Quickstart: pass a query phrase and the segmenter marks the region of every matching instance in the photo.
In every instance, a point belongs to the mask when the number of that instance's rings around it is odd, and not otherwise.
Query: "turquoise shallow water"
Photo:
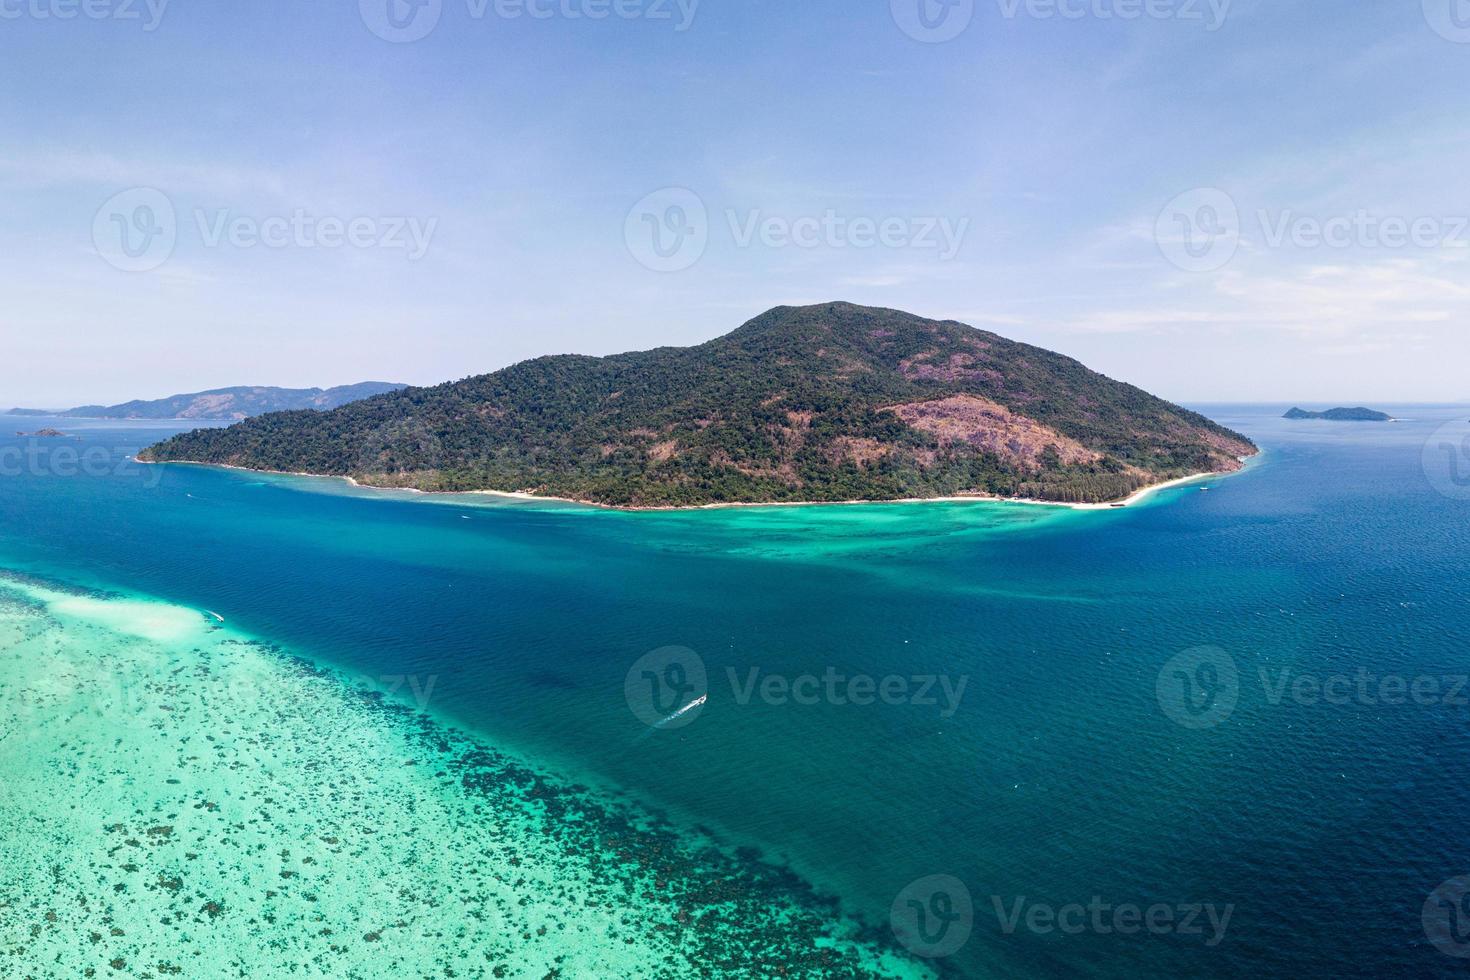
[[[738,966],[753,973],[919,977],[926,972],[861,939],[864,929],[782,870],[733,856],[703,836],[674,830],[635,807],[545,775],[383,696],[380,690],[234,634],[211,616],[153,600],[63,590],[14,576],[0,580],[0,756],[6,776],[0,819],[9,846],[0,900],[0,964],[6,976],[136,975],[158,976],[576,976],[673,977]]]
[[[252,828],[257,844],[297,852],[323,810],[321,755],[348,729],[394,744],[456,729],[476,747],[493,746],[575,810],[642,826],[673,855],[660,872],[681,882],[728,881],[747,931],[716,931],[723,961],[701,945],[662,946],[669,905],[644,899],[634,875],[597,878],[585,865],[598,837],[555,839],[506,793],[464,815],[465,769],[450,780],[367,763],[373,747],[339,747],[360,771],[353,790],[398,812],[435,812],[415,836],[433,846],[432,868],[310,854],[332,870],[322,893],[367,872],[405,883],[456,880],[497,819],[503,836],[539,841],[529,884],[467,881],[457,890],[495,906],[564,886],[551,929],[577,930],[564,955],[637,950],[630,960],[605,960],[616,976],[673,954],[723,975],[766,975],[732,950],[839,943],[857,961],[900,972],[897,949],[949,953],[933,967],[960,976],[1450,975],[1463,965],[1431,942],[1421,913],[1437,885],[1470,871],[1465,832],[1470,709],[1451,694],[1465,672],[1470,498],[1435,435],[1467,409],[1400,407],[1394,425],[1285,423],[1274,407],[1207,409],[1267,449],[1243,475],[1166,492],[1137,509],[1086,513],[1010,505],[941,504],[626,514],[557,505],[387,494],[321,481],[122,462],[162,429],[60,420],[80,441],[0,440],[25,458],[0,480],[0,565],[46,590],[102,590],[189,612],[207,635],[118,640],[118,622],[71,623],[34,596],[12,595],[7,650],[52,644],[74,672],[115,650],[134,651],[102,674],[220,666],[221,633],[235,640],[261,672],[330,669],[305,710],[270,719],[254,709],[234,724],[264,744],[217,786],[288,787],[311,801],[283,830]],[[169,790],[112,786],[134,770],[95,753],[119,720],[91,696],[74,724],[63,701],[11,724],[1,753],[27,777],[7,780],[12,804],[100,778],[112,788],[79,812],[111,812],[146,849]],[[412,927],[394,949],[496,949],[505,965],[546,971],[546,937],[474,925],[460,899],[394,911]],[[0,946],[33,954],[50,926],[35,894],[50,869],[37,859],[4,877]],[[1088,904],[1198,912],[1203,931],[1107,928],[1047,929],[1046,911]],[[100,826],[53,827],[32,810],[12,809],[7,834],[26,851],[116,862]],[[385,897],[332,906],[333,930],[359,929],[341,975],[394,975],[362,912]],[[67,675],[30,653],[6,660],[4,682],[26,692]],[[221,721],[203,694],[186,721],[143,714],[144,731],[202,731]],[[625,935],[567,909],[583,898],[623,905]],[[659,718],[703,692],[703,705],[652,732],[639,716],[647,682]],[[207,823],[194,829],[221,882],[236,871]],[[339,696],[369,682],[412,712]],[[1420,696],[1395,704],[1384,677],[1421,683]],[[698,665],[708,681],[684,690],[667,668]],[[62,723],[81,746],[69,762],[50,745]],[[299,904],[256,931],[301,930]],[[495,761],[470,783],[501,785],[509,763]],[[154,893],[185,874],[147,865]],[[288,943],[279,964],[322,951]],[[66,467],[67,453],[92,450],[93,466]],[[111,868],[93,884],[138,886]],[[311,722],[298,754],[283,735]],[[974,913],[940,928],[946,908]],[[595,975],[569,958],[563,976]],[[171,755],[138,772],[161,775]],[[1211,929],[1205,907],[1229,921]]]

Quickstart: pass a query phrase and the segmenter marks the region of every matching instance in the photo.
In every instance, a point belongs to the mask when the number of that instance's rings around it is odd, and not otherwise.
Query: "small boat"
[[[224,623],[225,621],[224,617],[217,613],[211,610],[204,610],[204,612],[215,619],[220,623]]]
[[[691,711],[704,705],[707,700],[707,694],[700,696],[662,720],[655,727],[661,727],[670,723]]]

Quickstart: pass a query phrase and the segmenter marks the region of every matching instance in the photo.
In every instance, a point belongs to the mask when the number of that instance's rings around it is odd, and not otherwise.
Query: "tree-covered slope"
[[[1308,411],[1295,406],[1284,414],[1284,418],[1294,420],[1364,421],[1372,421],[1377,422],[1392,421],[1393,417],[1385,413],[1363,407],[1349,408],[1336,408],[1323,411]]]
[[[169,419],[236,420],[273,412],[308,409],[328,410],[381,393],[402,389],[405,385],[377,382],[364,383],[328,388],[291,389],[260,386],[242,386],[176,395],[157,400],[136,400],[112,406],[90,405],[55,413],[63,417],[113,419]],[[54,413],[14,408],[8,415],[49,415]]]
[[[808,500],[825,501],[990,494],[1070,501],[1107,501],[1175,476],[1235,469],[1255,449],[1249,441],[1201,416],[1091,371],[1073,359],[953,322],[938,322],[895,311],[835,303],[802,308],[780,307],[709,343],[606,357],[550,356],[434,388],[408,388],[325,412],[289,412],[260,416],[230,427],[182,434],[146,451],[143,459],[206,462],[269,470],[350,476],[366,484],[437,490],[495,489],[635,506]]]

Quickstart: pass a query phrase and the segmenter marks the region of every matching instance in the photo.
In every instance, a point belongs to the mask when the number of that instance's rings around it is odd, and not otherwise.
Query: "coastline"
[[[1226,478],[1240,472],[1246,467],[1229,472],[1207,471],[1172,479],[1140,488],[1123,500],[1098,503],[1080,503],[977,494],[939,497],[904,498],[885,500],[735,502],[725,502],[685,506],[623,506],[557,496],[534,494],[522,491],[474,490],[464,491],[426,491],[410,487],[382,487],[362,483],[349,476],[318,474],[303,472],[263,470],[233,465],[184,460],[156,461],[138,459],[135,455],[131,461],[144,465],[188,465],[267,475],[340,480],[357,489],[387,492],[404,492],[434,497],[465,496],[487,496],[524,502],[553,502],[598,509],[632,513],[693,511],[750,508],[851,506],[891,504],[963,503],[1007,504],[1060,508],[1082,511],[1103,511],[1125,509],[1141,503],[1158,492],[1206,479]],[[1244,464],[1263,455],[1259,453],[1240,460]]]
[[[879,500],[738,502],[713,503],[704,505],[631,507],[604,504],[562,497],[544,496],[526,493],[485,490],[453,492],[430,492],[415,490],[411,492],[433,495],[441,493],[457,493],[492,496],[523,501],[552,501],[611,510],[638,512],[692,511],[749,508],[850,506],[896,504],[969,503],[1005,504],[1049,507],[1089,511],[1123,509],[1140,503],[1157,492],[1204,479],[1233,475],[1229,473],[1203,472],[1178,478],[1141,488],[1122,501],[1098,503],[1078,503],[1025,498],[1014,498],[983,494]],[[366,489],[402,489],[398,488],[380,488],[362,484],[349,477],[342,477],[351,484]]]

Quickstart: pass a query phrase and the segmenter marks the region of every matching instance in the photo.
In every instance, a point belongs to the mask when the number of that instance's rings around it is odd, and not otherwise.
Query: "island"
[[[138,454],[143,462],[194,462],[277,472],[346,477],[366,486],[434,491],[488,491],[558,498],[629,508],[987,497],[1104,505],[1181,478],[1236,471],[1257,449],[1248,439],[1200,415],[1097,373],[1070,358],[953,321],[937,321],[894,310],[836,302],[804,307],[777,307],[723,336],[702,344],[601,357],[563,355],[542,357],[460,381],[384,394],[329,411],[267,414],[231,426],[179,434]]]
[[[1393,421],[1393,416],[1363,407],[1351,408],[1336,408],[1319,412],[1308,411],[1295,407],[1284,414],[1283,418],[1295,420],[1365,421],[1380,422]]]
[[[328,410],[379,394],[400,390],[406,385],[380,382],[365,382],[331,388],[288,389],[276,387],[244,386],[181,394],[154,400],[137,400],[111,406],[91,405],[58,411],[14,408],[5,413],[14,416],[35,416],[120,420],[169,420],[236,421],[257,415],[290,410]]]
[[[29,433],[17,430],[16,435],[20,437],[43,438],[64,438],[66,434],[53,428],[43,428],[35,432]]]

